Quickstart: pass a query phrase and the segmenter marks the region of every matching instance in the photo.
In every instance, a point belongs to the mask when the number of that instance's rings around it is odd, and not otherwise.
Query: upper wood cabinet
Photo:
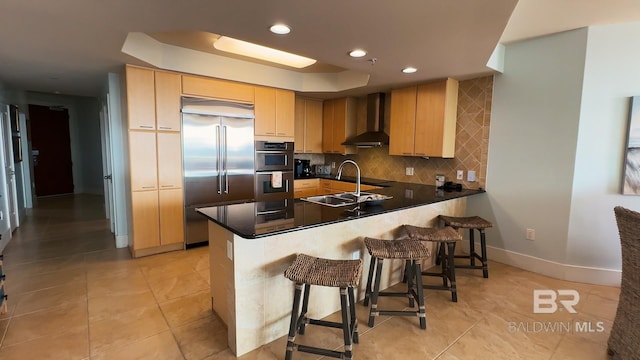
[[[181,131],[181,76],[178,74],[155,71],[155,106],[157,130],[162,131]]]
[[[323,135],[322,147],[323,153],[353,154],[357,152],[356,146],[345,146],[341,144],[348,138],[356,135],[356,98],[340,98],[338,99],[325,100],[323,103],[323,118],[322,137]]]
[[[156,130],[155,100],[155,90],[154,71],[149,69],[144,69],[130,66],[126,66],[125,70],[126,74],[126,83],[127,105],[129,129],[137,129]]]
[[[389,155],[420,156],[426,156],[446,158],[452,158],[455,153],[455,142],[457,107],[458,89],[458,81],[453,79],[446,79],[410,87],[392,90],[391,97],[391,109],[390,140]]]
[[[182,78],[182,93],[186,95],[190,95],[213,98],[227,100],[237,101],[247,103],[254,103],[254,86],[245,84],[211,78],[183,75]]]
[[[323,133],[323,106],[322,101],[318,100],[308,99],[297,97],[295,99],[295,153],[322,153]]]
[[[180,131],[180,100],[181,88],[180,75],[172,73],[155,71],[148,69],[126,66],[126,86],[129,129],[136,130]]]
[[[255,135],[272,136],[294,138],[294,130],[295,96],[293,91],[263,87],[255,87]]]

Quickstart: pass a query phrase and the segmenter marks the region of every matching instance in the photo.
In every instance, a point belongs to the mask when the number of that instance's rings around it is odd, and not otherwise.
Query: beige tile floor
[[[226,346],[226,328],[210,309],[208,248],[204,247],[132,260],[127,249],[115,249],[99,196],[68,196],[40,200],[5,250],[6,290],[9,295],[8,312],[0,317],[0,359],[201,359],[218,360],[234,358]],[[360,328],[360,343],[354,346],[354,356],[360,359],[606,359],[606,343],[615,313],[620,289],[557,280],[498,263],[491,262],[489,279],[483,279],[478,271],[458,270],[459,302],[453,304],[448,293],[441,291],[427,291],[428,330],[419,330],[417,319],[412,317],[379,317],[373,329],[367,326],[367,307],[357,305]],[[533,314],[532,289],[576,289],[580,295],[576,315],[561,310],[553,314]],[[304,343],[340,349],[341,335],[336,329],[309,327],[306,335],[297,338]],[[240,358],[252,360],[283,359],[286,341],[284,337]],[[575,326],[576,321],[591,324],[593,332],[566,331],[563,326]],[[381,305],[404,307],[400,298],[382,298]],[[315,355],[296,353],[294,359],[318,359]],[[599,322],[604,331],[597,332]]]

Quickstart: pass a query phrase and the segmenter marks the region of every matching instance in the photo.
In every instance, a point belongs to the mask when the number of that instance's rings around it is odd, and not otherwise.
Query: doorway
[[[73,193],[74,189],[72,167],[68,111],[66,108],[35,105],[29,104],[29,112],[31,127],[31,135],[34,172],[35,192],[38,197]]]

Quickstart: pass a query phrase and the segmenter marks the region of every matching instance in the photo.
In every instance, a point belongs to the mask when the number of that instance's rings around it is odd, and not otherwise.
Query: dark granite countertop
[[[297,199],[287,199],[286,204],[274,202],[255,202],[199,208],[197,211],[206,217],[241,237],[249,239],[257,238],[294,231],[372,216],[423,205],[484,193],[484,190],[463,189],[459,191],[450,191],[436,190],[436,186],[369,179],[366,184],[382,186],[382,188],[368,191],[393,197],[384,201],[380,205],[370,206],[363,203],[358,206],[329,207]],[[344,181],[356,181],[345,176]]]

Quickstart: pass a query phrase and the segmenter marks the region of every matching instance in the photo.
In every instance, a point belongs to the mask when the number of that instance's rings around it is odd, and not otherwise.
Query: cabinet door
[[[416,86],[412,86],[406,88],[396,89],[392,90],[391,96],[390,131],[390,136],[389,155],[414,155],[415,133],[416,101]]]
[[[306,129],[305,125],[306,103],[305,99],[297,97],[295,99],[295,116],[294,125],[295,129],[294,134],[294,153],[304,153],[306,149],[305,142],[305,133]]]
[[[272,88],[260,87],[255,87],[255,135],[276,136],[276,90]]]
[[[322,153],[333,153],[333,124],[334,104],[334,100],[326,100],[323,102],[322,129]]]
[[[162,131],[180,131],[181,127],[181,119],[180,115],[181,105],[181,78],[179,74],[160,72],[155,72],[155,106],[157,130]]]
[[[180,243],[184,242],[184,216],[183,193],[183,189],[168,189],[166,190],[159,190],[159,208],[160,230],[160,239],[161,245],[165,245],[175,243]]]
[[[323,106],[322,101],[316,100],[310,100],[306,100],[305,129],[305,142],[304,153],[322,153],[323,135]]]
[[[146,190],[154,190],[158,189],[157,178],[156,135],[155,132],[147,131],[129,131],[129,156],[131,187],[131,191]]]
[[[254,87],[250,85],[204,77],[189,76],[183,75],[182,78],[182,90],[183,94],[230,100],[250,103],[254,103]]]
[[[183,175],[181,147],[181,138],[180,133],[168,132],[157,132],[157,155],[158,177],[159,190],[160,189],[182,188]]]
[[[127,66],[125,71],[126,73],[126,83],[127,105],[129,129],[141,129],[152,130],[156,128],[154,85],[154,72],[151,70],[138,68]]]
[[[294,120],[295,96],[293,91],[279,89],[275,89],[275,110],[276,136],[290,137],[294,137]]]
[[[446,157],[453,157],[455,149],[455,132],[457,109],[457,81],[452,79],[443,80],[419,85],[417,89],[416,121],[415,130],[415,155],[423,156]]]
[[[131,193],[132,214],[133,246],[134,250],[138,250],[151,247],[160,246],[159,228],[158,191],[135,191]]]
[[[331,148],[333,153],[344,153],[343,148],[344,146],[340,144],[345,141],[346,137],[347,105],[346,98],[334,100],[333,125],[333,129],[332,144]]]

